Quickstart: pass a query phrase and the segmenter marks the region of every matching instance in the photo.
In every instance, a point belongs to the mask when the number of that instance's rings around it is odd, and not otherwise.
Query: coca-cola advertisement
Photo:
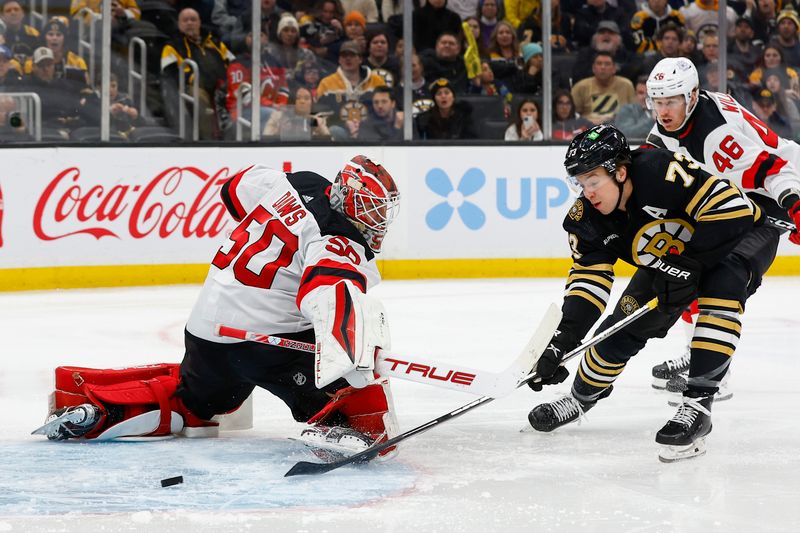
[[[218,193],[223,184],[255,163],[290,172],[294,169],[312,170],[333,178],[349,153],[315,148],[315,156],[308,159],[308,150],[297,148],[274,149],[168,148],[20,149],[3,149],[4,167],[0,176],[0,270],[6,269],[120,265],[208,265],[233,223]],[[301,153],[309,160],[307,165],[295,163]]]

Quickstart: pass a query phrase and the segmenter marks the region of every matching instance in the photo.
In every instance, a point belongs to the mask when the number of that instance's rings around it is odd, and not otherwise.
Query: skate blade
[[[85,415],[76,411],[65,413],[54,419],[46,423],[32,431],[30,435],[47,435],[50,431],[55,429],[64,423],[75,423],[84,419]]]
[[[697,440],[693,444],[682,446],[674,446],[664,445],[659,452],[659,460],[664,463],[673,463],[701,456],[707,453],[705,439],[704,437]]]
[[[316,456],[321,460],[325,462],[333,462],[355,454],[367,449],[367,447],[351,447],[338,444],[304,439],[302,436],[298,438],[289,437],[289,440],[302,443],[305,446]]]

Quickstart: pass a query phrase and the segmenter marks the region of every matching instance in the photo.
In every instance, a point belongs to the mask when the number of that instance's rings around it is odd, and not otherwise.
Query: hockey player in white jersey
[[[258,385],[284,401],[297,421],[309,422],[302,438],[335,449],[358,449],[392,436],[396,426],[388,380],[374,376],[375,349],[390,349],[388,326],[381,304],[367,294],[381,279],[374,260],[399,205],[399,194],[390,173],[364,156],[356,156],[339,172],[333,183],[313,172],[285,173],[256,165],[237,174],[221,188],[222,201],[238,224],[213,257],[209,272],[185,327],[185,355],[181,364],[165,364],[114,370],[67,367],[56,368],[56,389],[51,398],[51,414],[41,432],[54,441],[77,437],[105,440],[122,437],[159,437],[179,433],[189,436],[214,435],[217,426],[212,417],[238,409]],[[214,327],[220,324],[316,344],[316,356],[286,348],[217,336]]]
[[[655,113],[656,123],[647,137],[647,143],[687,155],[700,164],[704,170],[726,178],[743,190],[774,220],[793,223],[795,227],[788,238],[795,244],[800,244],[800,234],[796,228],[800,223],[800,176],[797,169],[800,164],[800,146],[775,134],[771,129],[730,95],[700,90],[697,70],[691,61],[685,58],[665,58],[654,67],[647,80],[648,106]],[[681,357],[653,367],[653,386],[675,392],[684,391],[692,380],[702,382],[702,376],[691,376],[689,348]],[[768,266],[774,260],[781,231],[776,229],[763,242],[762,258]],[[716,397],[718,401],[732,396],[726,385],[727,374]],[[707,323],[710,318],[700,307],[700,323]],[[761,280],[755,279],[750,281],[754,290]]]

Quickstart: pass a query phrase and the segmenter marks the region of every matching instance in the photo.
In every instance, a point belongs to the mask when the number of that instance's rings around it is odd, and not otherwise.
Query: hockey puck
[[[177,477],[166,478],[161,480],[161,484],[162,488],[176,485],[184,483],[183,482],[183,476],[175,476]]]

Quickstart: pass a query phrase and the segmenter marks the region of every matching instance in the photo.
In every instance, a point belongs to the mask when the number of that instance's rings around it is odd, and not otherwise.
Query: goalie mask
[[[666,98],[676,96],[683,96],[685,100],[685,115],[684,120],[677,129],[682,128],[687,122],[697,103],[697,99],[692,99],[693,94],[699,90],[699,78],[697,70],[693,63],[685,58],[665,58],[658,62],[650,74],[646,82],[647,92],[646,104],[649,110],[654,110],[653,98]]]
[[[331,207],[342,214],[353,223],[366,240],[371,250],[376,253],[380,252],[381,245],[389,225],[396,215],[399,207],[399,194],[393,178],[381,165],[375,163],[362,154],[351,159],[338,174],[331,187],[330,197]]]

